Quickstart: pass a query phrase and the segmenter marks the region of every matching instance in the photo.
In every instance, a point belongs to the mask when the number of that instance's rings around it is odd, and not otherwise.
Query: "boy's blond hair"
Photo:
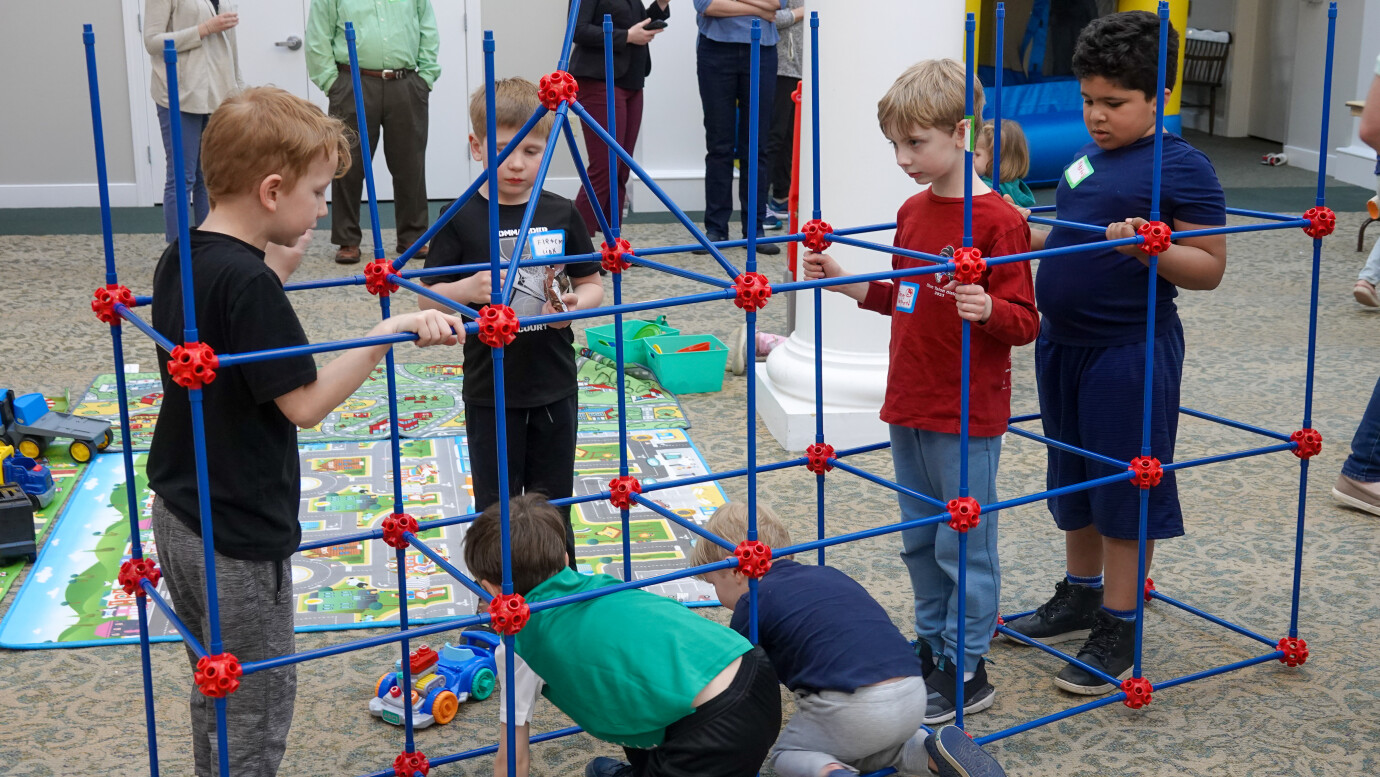
[[[495,127],[507,129],[517,129],[523,126],[540,105],[537,85],[522,77],[513,77],[495,81]],[[471,94],[468,108],[472,135],[481,141],[487,138],[486,90],[481,86]],[[548,112],[532,129],[527,137],[546,139],[554,121],[554,115]]]
[[[285,191],[290,191],[314,161],[333,152],[339,156],[336,177],[342,176],[351,165],[350,132],[339,119],[328,116],[315,104],[276,87],[257,87],[247,89],[225,100],[212,115],[201,136],[201,156],[204,179],[210,203],[214,206],[219,198],[255,192],[262,181],[270,175],[281,174]]]
[[[922,129],[935,128],[951,132],[965,117],[965,65],[952,59],[933,59],[919,62],[909,67],[900,75],[878,103],[878,120],[882,130],[888,137],[907,136],[916,126]],[[973,116],[981,116],[984,100],[982,84],[975,78],[973,84]]]
[[[1029,152],[1027,142],[1021,125],[1016,120],[1004,119],[1002,123],[1002,145],[1000,155],[1000,181],[1012,181],[1024,178],[1029,169]],[[990,153],[994,143],[994,122],[988,121],[982,125],[977,141],[977,147],[986,149]]]
[[[737,544],[747,540],[748,522],[748,509],[745,503],[729,502],[717,509],[706,525],[707,530],[730,543]],[[757,506],[757,520],[758,540],[772,549],[785,548],[792,544],[789,531],[770,507],[759,502]],[[692,550],[692,565],[697,566],[717,562],[729,557],[730,551],[706,539],[698,538]],[[773,558],[783,558],[774,554]]]

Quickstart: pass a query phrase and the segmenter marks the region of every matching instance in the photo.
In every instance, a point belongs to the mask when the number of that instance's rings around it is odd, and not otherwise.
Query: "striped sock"
[[[1103,587],[1103,576],[1101,575],[1086,577],[1080,577],[1066,572],[1066,579],[1070,584],[1079,585],[1095,589],[1099,589]]]
[[[1118,610],[1103,606],[1102,609],[1117,619],[1124,621],[1134,621],[1136,614],[1136,609],[1126,610]]]

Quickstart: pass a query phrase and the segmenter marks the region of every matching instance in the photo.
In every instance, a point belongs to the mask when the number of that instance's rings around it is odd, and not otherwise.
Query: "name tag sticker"
[[[564,242],[565,234],[564,230],[551,230],[545,232],[529,234],[529,240],[531,244],[533,253],[538,257],[544,257],[564,255]]]
[[[1077,160],[1066,169],[1064,174],[1070,188],[1075,188],[1084,180],[1095,172],[1092,164],[1088,156],[1085,155]]]
[[[906,313],[913,313],[919,290],[919,284],[912,282],[901,282],[899,285],[895,310]]]

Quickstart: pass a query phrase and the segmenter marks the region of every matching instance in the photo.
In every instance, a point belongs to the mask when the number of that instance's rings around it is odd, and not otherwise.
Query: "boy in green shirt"
[[[515,696],[518,777],[527,777],[531,712],[539,692],[593,736],[623,746],[629,762],[597,757],[586,770],[587,777],[647,777],[695,774],[750,777],[758,772],[780,728],[781,710],[776,678],[764,652],[730,629],[703,618],[674,601],[640,590],[625,590],[572,604],[534,612],[516,639]],[[582,576],[567,566],[564,523],[558,511],[540,494],[524,494],[510,500],[510,541],[514,590],[532,604],[622,583],[609,575]],[[493,595],[501,594],[502,560],[499,504],[489,507],[468,529],[464,547],[465,564],[481,586]],[[502,736],[495,759],[495,775],[506,775],[506,738]],[[505,700],[499,719],[506,723],[508,712]],[[499,648],[500,674],[507,655]]]

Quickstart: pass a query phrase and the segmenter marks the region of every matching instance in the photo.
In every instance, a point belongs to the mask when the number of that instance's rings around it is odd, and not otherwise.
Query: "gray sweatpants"
[[[921,727],[926,709],[927,694],[923,678],[916,676],[885,684],[860,688],[852,693],[825,691],[818,693],[796,692],[796,711],[780,735],[766,762],[782,777],[816,777],[824,766],[836,762],[863,773],[894,766],[900,773],[927,774],[927,755],[923,745],[925,735]]]
[[[295,652],[291,567],[289,562],[235,560],[216,552],[215,560],[223,650],[236,656],[241,664]],[[273,777],[282,759],[294,709],[296,682],[295,664],[242,676],[239,689],[227,697],[227,736],[231,777]],[[152,516],[158,559],[176,613],[208,651],[210,635],[202,538],[187,528],[157,496],[153,503]],[[218,771],[215,700],[205,696],[193,683],[190,698],[196,777],[213,777]],[[188,647],[187,653],[194,672],[198,656]]]

